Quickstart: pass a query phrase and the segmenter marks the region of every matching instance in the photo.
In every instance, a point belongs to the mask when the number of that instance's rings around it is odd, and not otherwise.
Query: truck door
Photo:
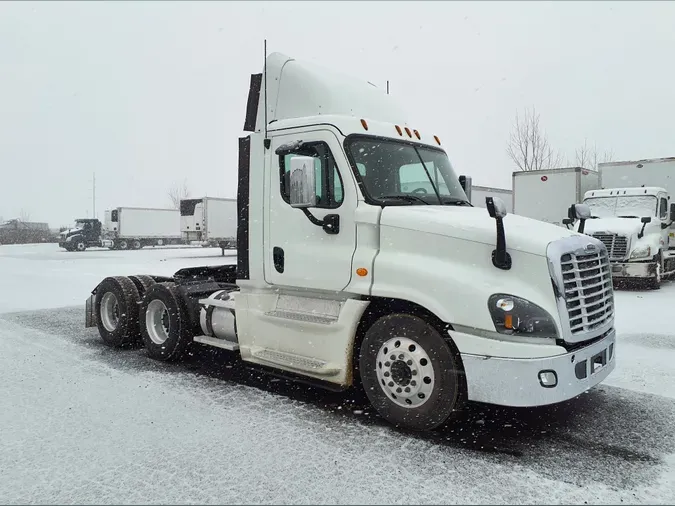
[[[268,184],[266,190],[268,206],[265,230],[265,279],[270,284],[297,288],[339,291],[345,288],[351,280],[352,259],[356,246],[356,229],[354,217],[357,201],[355,180],[349,169],[341,144],[333,132],[327,129],[273,137],[269,152],[271,158]],[[327,234],[322,227],[312,224],[302,210],[290,207],[290,188],[289,179],[290,161],[292,157],[301,155],[315,157],[316,184],[319,203],[316,208],[310,208],[309,212],[320,221],[327,214],[339,214],[339,234]],[[303,140],[302,152],[276,156],[275,151],[281,144]]]
[[[675,237],[673,237],[673,225],[668,226],[670,223],[670,217],[668,199],[667,194],[661,193],[658,197],[659,204],[658,211],[658,216],[661,222],[661,238],[660,243],[664,251],[667,251],[671,247],[675,246]]]

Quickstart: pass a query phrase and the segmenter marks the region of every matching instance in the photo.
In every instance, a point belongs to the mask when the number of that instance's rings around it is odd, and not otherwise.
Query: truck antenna
[[[95,170],[93,173],[93,185],[92,206],[92,217],[96,219],[95,203],[96,205],[96,187]]]
[[[263,82],[264,90],[264,138],[265,144],[269,149],[267,138],[267,116],[268,112],[267,107],[267,71],[266,67],[267,49],[267,42],[264,38],[264,73],[263,71],[264,79],[264,84]]]

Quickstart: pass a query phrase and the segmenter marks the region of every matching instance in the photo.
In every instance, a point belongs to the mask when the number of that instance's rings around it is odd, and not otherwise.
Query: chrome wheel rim
[[[78,243],[77,245],[77,249],[80,251],[84,251],[85,247],[84,243]]]
[[[156,344],[161,345],[169,338],[170,326],[169,313],[167,307],[161,300],[155,299],[150,302],[146,311],[146,328],[151,341]]]
[[[390,400],[401,407],[410,408],[417,408],[426,402],[433,391],[435,383],[435,374],[428,354],[419,343],[405,337],[394,337],[383,344],[378,352],[375,365],[378,381],[382,389]]]
[[[119,323],[120,312],[118,300],[113,292],[106,292],[102,298],[101,303],[101,321],[104,327],[108,332],[112,332],[116,330]]]

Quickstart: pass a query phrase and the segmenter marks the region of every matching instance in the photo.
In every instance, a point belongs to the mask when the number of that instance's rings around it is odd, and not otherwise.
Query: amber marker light
[[[364,120],[366,119],[361,119],[360,121],[363,127],[366,131],[368,130],[368,126],[366,121]]]
[[[356,274],[361,277],[363,277],[367,276],[368,272],[369,271],[365,268],[360,267],[362,268],[356,268]]]

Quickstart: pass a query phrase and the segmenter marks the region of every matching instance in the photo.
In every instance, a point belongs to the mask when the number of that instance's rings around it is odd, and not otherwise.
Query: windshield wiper
[[[616,217],[623,218],[640,218],[637,216],[625,215],[621,215]]]
[[[443,204],[448,204],[462,206],[464,205],[473,207],[473,205],[467,200],[457,198],[449,197],[445,197],[442,201]]]
[[[421,198],[417,196],[410,194],[406,194],[404,195],[393,195],[381,196],[378,198],[382,200],[387,199],[395,199],[404,200],[408,202],[416,202],[418,201],[423,203],[426,205],[431,205]]]

